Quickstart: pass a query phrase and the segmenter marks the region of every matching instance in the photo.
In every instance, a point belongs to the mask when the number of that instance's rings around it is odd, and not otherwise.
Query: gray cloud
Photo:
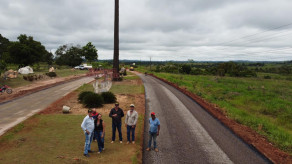
[[[292,25],[271,31],[266,30],[286,24],[292,23],[289,16],[292,15],[292,4],[290,0],[176,0],[120,0],[120,59],[126,59],[149,60],[150,56],[154,60],[185,60],[189,59],[202,60],[292,60],[290,45],[292,41]],[[52,0],[48,1],[32,0],[1,0],[0,13],[0,33],[11,40],[16,40],[19,34],[27,34],[42,42],[48,50],[54,51],[61,45],[70,43],[84,45],[90,41],[98,48],[100,59],[111,59],[113,55],[113,34],[114,12],[114,1],[102,0]],[[247,35],[258,33],[268,31],[252,37],[241,38]]]

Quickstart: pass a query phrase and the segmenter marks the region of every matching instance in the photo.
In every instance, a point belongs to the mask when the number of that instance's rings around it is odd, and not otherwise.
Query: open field
[[[143,140],[142,136],[144,123],[145,104],[141,101],[144,101],[144,92],[141,80],[137,79],[135,80],[125,80],[121,82],[114,82],[112,88],[113,92],[116,94],[121,107],[126,113],[131,103],[137,104],[137,110],[139,114],[139,119],[136,131],[136,144],[126,144],[126,129],[123,122],[122,128],[123,132],[123,144],[116,142],[113,144],[110,143],[111,139],[111,118],[108,117],[109,110],[115,105],[111,104],[105,104],[102,108],[98,108],[97,111],[102,113],[106,126],[105,150],[101,154],[97,154],[97,142],[92,142],[92,150],[95,151],[90,158],[85,158],[83,155],[84,143],[85,138],[80,126],[83,119],[86,115],[87,109],[77,102],[77,95],[82,91],[94,90],[93,89],[91,84],[86,84],[62,99],[57,101],[42,112],[23,122],[2,136],[0,138],[0,163],[98,163],[142,163],[142,144]],[[71,114],[62,114],[61,109],[62,105],[68,105],[73,108]],[[135,87],[129,88],[128,93],[118,94],[122,92],[119,85],[131,85]],[[140,88],[139,92],[134,89],[136,88]]]
[[[265,136],[273,143],[283,150],[292,155],[292,83],[288,80],[283,80],[283,76],[279,75],[282,78],[276,79],[264,79],[260,76],[256,78],[217,77],[216,76],[192,75],[185,75],[165,73],[158,73],[152,72],[157,76],[179,85],[196,94],[210,102],[223,108],[228,116],[240,123],[248,126]],[[140,72],[145,72],[146,68],[139,68]]]

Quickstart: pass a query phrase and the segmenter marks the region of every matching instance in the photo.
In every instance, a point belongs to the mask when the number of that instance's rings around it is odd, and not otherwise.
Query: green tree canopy
[[[13,42],[12,42],[10,47],[9,48],[9,52],[10,56],[9,61],[10,63],[17,64],[21,67],[21,66],[32,65],[39,62],[44,61],[49,55],[48,56],[49,53],[45,48],[40,42],[34,40],[32,36],[27,37],[25,34],[21,34],[18,38],[19,41]]]
[[[97,50],[98,51],[94,45],[93,46],[91,42],[88,42],[83,48],[82,46],[83,55],[87,61],[91,63],[92,61],[97,60],[98,56]]]
[[[1,74],[1,73],[5,71],[7,64],[6,65],[8,57],[9,56],[8,53],[8,47],[10,46],[10,42],[7,38],[3,37],[0,33],[0,76]]]
[[[68,65],[72,67],[76,66],[81,64],[83,60],[82,57],[82,51],[81,47],[77,45],[78,46],[67,45],[63,45],[58,48],[55,53],[56,55],[56,64],[61,65]]]

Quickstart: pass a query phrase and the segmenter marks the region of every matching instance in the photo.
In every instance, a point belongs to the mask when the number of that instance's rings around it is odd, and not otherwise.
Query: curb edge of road
[[[165,79],[158,77],[153,74],[147,74],[157,79],[162,81],[171,86],[175,88],[190,98],[198,104],[204,109],[211,115],[219,121],[225,126],[232,131],[235,135],[241,139],[249,146],[254,149],[263,156],[267,158],[269,160],[274,163],[284,163],[290,160],[292,161],[292,160],[291,156],[278,148],[277,148],[267,141],[267,139],[250,128],[241,124],[240,124],[235,121],[230,119],[224,114],[222,109],[207,102],[207,101],[185,89],[180,87],[176,84],[168,81]],[[259,147],[258,146],[258,145],[253,143],[251,138],[246,138],[241,134],[240,134],[236,131],[236,127],[243,127],[249,130],[245,132],[248,133],[252,134],[257,137],[261,138],[263,141],[267,142],[266,145],[267,149],[271,148],[272,149],[276,149],[277,151],[272,153],[275,154],[276,153],[278,158],[276,159],[270,156],[271,153],[267,152]]]

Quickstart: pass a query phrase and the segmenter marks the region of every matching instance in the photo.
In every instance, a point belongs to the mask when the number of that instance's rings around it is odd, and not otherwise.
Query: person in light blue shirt
[[[89,154],[87,153],[92,153],[91,148],[91,144],[93,136],[94,124],[94,120],[92,116],[92,111],[90,108],[88,111],[88,115],[84,118],[82,123],[81,126],[82,130],[84,131],[85,137],[84,155],[85,157],[89,157]]]
[[[152,140],[153,138],[154,149],[157,153],[158,151],[156,139],[158,135],[159,137],[160,126],[160,122],[158,118],[157,119],[154,112],[151,113],[151,118],[149,120],[150,129],[149,130],[149,139],[148,148],[145,150],[150,151],[151,149]]]

